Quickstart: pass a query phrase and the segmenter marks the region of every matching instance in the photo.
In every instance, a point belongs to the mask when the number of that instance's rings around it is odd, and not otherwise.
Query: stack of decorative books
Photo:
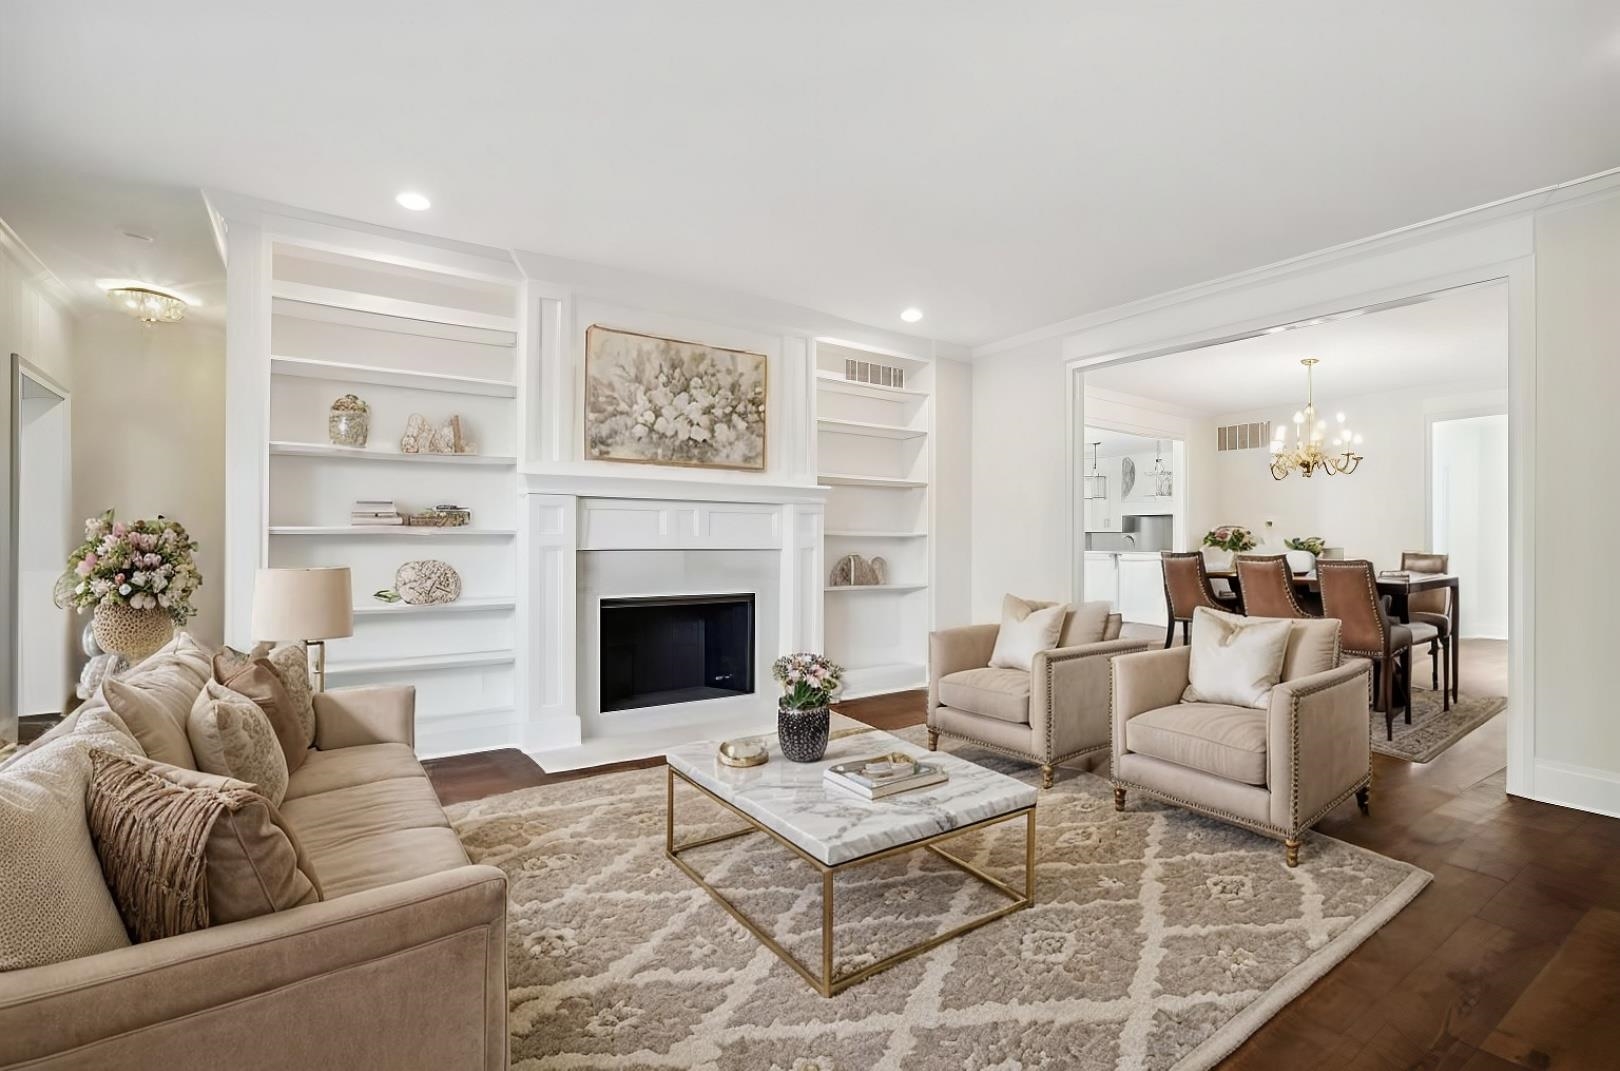
[[[357,526],[396,526],[405,524],[404,517],[399,513],[393,500],[356,500],[351,515],[351,524]]]
[[[869,799],[876,799],[948,781],[948,774],[937,765],[916,760],[901,752],[835,764],[826,770],[824,776],[826,783]]]

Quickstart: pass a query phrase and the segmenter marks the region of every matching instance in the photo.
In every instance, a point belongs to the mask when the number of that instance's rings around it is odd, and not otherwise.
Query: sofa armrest
[[[381,685],[316,692],[313,697],[316,720],[316,748],[327,750],[376,743],[401,743],[414,747],[415,687],[410,685]]]
[[[61,963],[0,974],[0,1036],[6,1039],[0,1067],[45,1066],[50,1068],[153,1067],[182,1071],[234,1067],[332,1067],[418,1071],[456,1067],[496,1071],[507,1066],[505,950],[506,877],[490,866],[465,866],[340,898]]]
[[[1152,641],[1118,639],[1037,652],[1032,660],[1030,718],[1036,753],[1052,757],[1067,755],[1091,747],[1110,743],[1111,662],[1116,656],[1151,650]]]
[[[1129,719],[1143,713],[1178,703],[1188,684],[1191,648],[1184,646],[1117,656],[1111,660],[1112,751],[1115,759],[1125,751],[1125,728]]]
[[[1271,692],[1267,724],[1268,776],[1273,824],[1298,832],[1306,827],[1355,788],[1366,782],[1370,772],[1369,712],[1370,706],[1371,662],[1353,657],[1337,668],[1279,684]]]
[[[938,683],[941,678],[955,672],[988,666],[999,631],[999,624],[988,624],[958,627],[931,632],[929,638],[929,675],[928,708],[930,712],[939,706]]]

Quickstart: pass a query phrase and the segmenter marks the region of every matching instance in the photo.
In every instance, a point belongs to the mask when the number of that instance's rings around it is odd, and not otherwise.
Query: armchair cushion
[[[1248,618],[1199,606],[1193,612],[1189,682],[1183,697],[1184,702],[1225,704],[1265,709],[1272,689],[1282,678],[1286,648],[1293,627],[1288,619]]]
[[[1246,784],[1265,785],[1267,777],[1267,710],[1199,702],[1183,703],[1140,714],[1127,721],[1125,731],[1128,750]]]
[[[1056,647],[1070,608],[1067,604],[1038,606],[1011,595],[1005,595],[1003,601],[1001,621],[989,663],[991,667],[1028,671],[1035,653]]]
[[[1015,724],[1028,725],[1030,717],[1031,676],[1027,670],[1000,668],[979,668],[958,671],[942,677],[938,683],[939,702],[949,707]]]

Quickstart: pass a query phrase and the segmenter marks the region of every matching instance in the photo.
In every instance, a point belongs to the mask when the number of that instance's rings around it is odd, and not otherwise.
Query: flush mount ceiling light
[[[906,307],[900,314],[900,318],[907,323],[915,323],[920,321],[923,317],[923,313],[919,308],[913,307]]]
[[[116,308],[145,324],[176,323],[183,319],[190,302],[175,294],[142,284],[130,282],[104,283],[102,285],[109,299]]]
[[[431,200],[420,192],[406,191],[398,194],[395,199],[400,206],[412,211],[425,211],[431,207]]]

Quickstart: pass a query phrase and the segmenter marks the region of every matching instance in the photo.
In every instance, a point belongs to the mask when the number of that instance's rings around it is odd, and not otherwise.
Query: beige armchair
[[[1040,765],[1043,787],[1050,788],[1056,763],[1109,747],[1110,659],[1122,653],[1151,650],[1151,641],[1119,640],[1120,620],[1105,603],[1083,604],[1069,615],[1057,648],[1036,653],[1030,671],[989,667],[999,629],[997,624],[966,626],[930,634],[930,677],[927,720],[929,749],[935,749],[940,736],[958,739]]]
[[[1369,733],[1371,666],[1364,658],[1341,659],[1337,619],[1295,620],[1283,666],[1282,682],[1272,689],[1267,709],[1180,702],[1189,680],[1190,648],[1180,647],[1122,656],[1112,661],[1112,773],[1116,809],[1123,810],[1129,789],[1285,841],[1287,865],[1297,865],[1301,834],[1353,794],[1365,815],[1371,778]]]

